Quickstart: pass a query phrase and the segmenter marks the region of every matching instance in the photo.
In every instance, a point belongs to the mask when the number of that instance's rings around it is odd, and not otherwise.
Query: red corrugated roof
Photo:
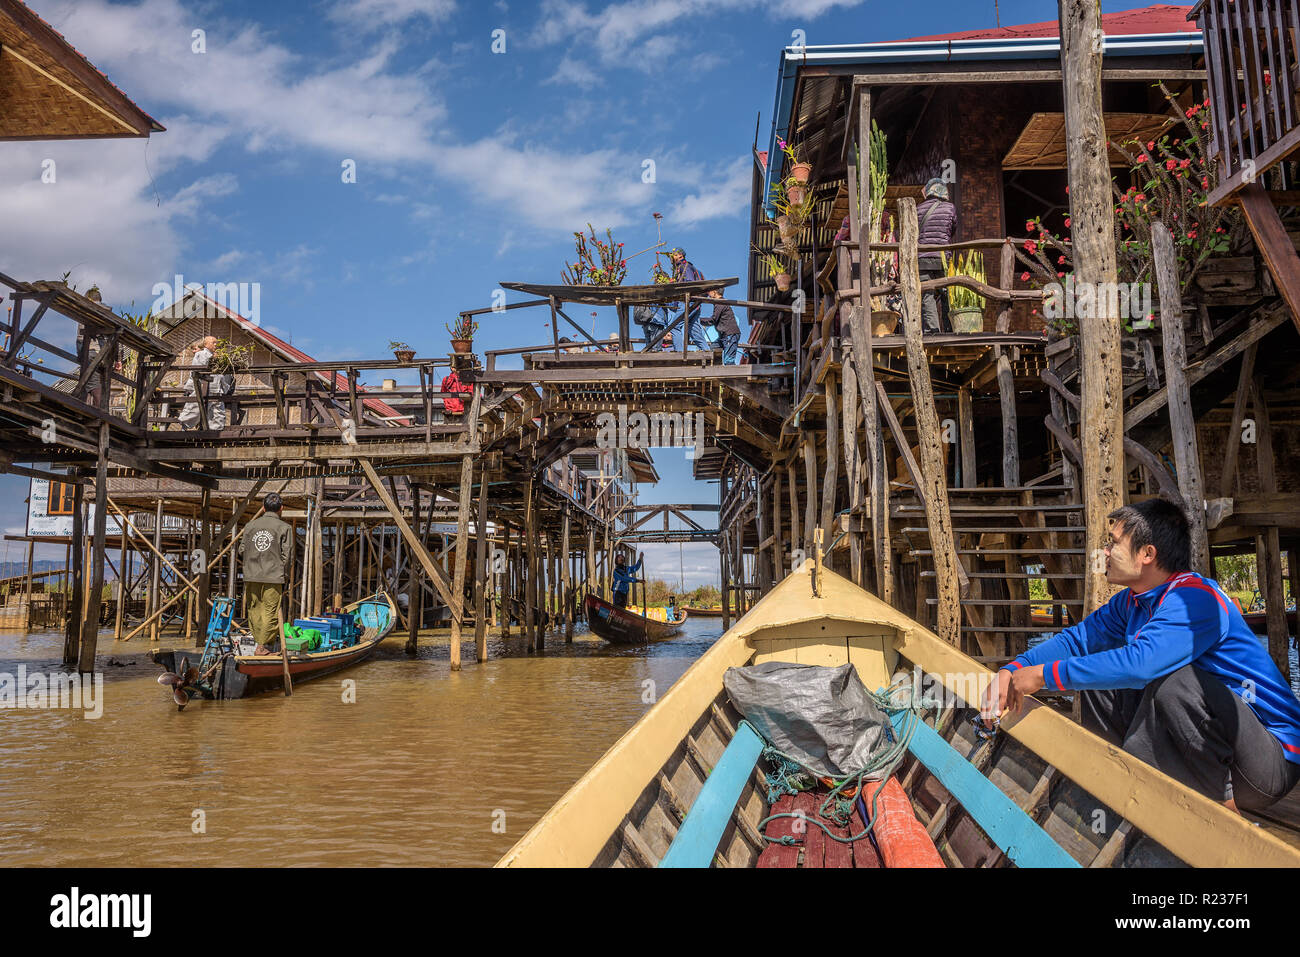
[[[316,362],[315,358],[301,351],[258,325],[232,311],[201,293],[192,290],[191,294],[198,296],[260,340],[271,349],[288,358],[301,362]],[[382,417],[395,417],[409,420],[411,416],[400,412],[382,401],[374,398],[365,398],[363,404]],[[348,377],[340,373],[334,373],[335,387],[348,392]],[[324,381],[329,382],[328,373],[317,371],[315,374]],[[363,386],[358,385],[358,392],[366,391]]]
[[[1106,34],[1111,36],[1171,33],[1198,33],[1196,24],[1185,19],[1193,7],[1161,4],[1124,11],[1102,14],[1102,25]],[[1048,37],[1059,36],[1059,21],[1054,19],[1042,22],[943,34],[912,37],[892,42]]]

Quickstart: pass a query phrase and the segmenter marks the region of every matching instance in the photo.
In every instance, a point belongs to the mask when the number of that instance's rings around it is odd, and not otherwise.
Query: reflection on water
[[[73,710],[0,710],[0,845],[6,865],[144,866],[149,865],[487,865],[495,862],[722,633],[720,619],[695,619],[674,639],[643,648],[614,648],[583,631],[569,644],[551,637],[546,653],[527,655],[522,638],[491,639],[487,664],[474,663],[472,641],[461,673],[450,673],[446,637],[426,639],[414,661],[402,653],[403,637],[392,636],[368,663],[297,687],[291,699],[275,694],[234,702],[194,702],[181,714],[155,680],[160,670],[141,656],[149,646],[100,638],[105,700],[102,719],[89,721]],[[58,668],[62,635],[0,633],[0,673]],[[342,681],[356,681],[356,704],[343,704]],[[494,831],[503,811],[505,834]],[[207,833],[192,831],[201,819]]]

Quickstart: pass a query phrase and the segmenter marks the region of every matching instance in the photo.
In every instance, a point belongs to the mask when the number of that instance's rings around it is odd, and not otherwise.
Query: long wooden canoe
[[[396,607],[388,594],[382,592],[346,606],[342,611],[359,617],[362,633],[357,642],[341,649],[307,653],[289,652],[288,659],[291,680],[296,684],[334,673],[365,660],[391,631],[397,619]],[[241,654],[227,656],[202,690],[202,696],[226,700],[243,698],[283,688],[283,663],[280,653],[264,656]],[[190,665],[197,665],[199,656],[195,648],[153,652],[151,658],[168,672],[184,676]]]
[[[993,673],[927,629],[825,568],[819,574],[819,595],[814,593],[809,563],[783,580],[710,648],[634,726],[505,855],[497,866],[656,866],[687,861],[753,867],[767,845],[757,826],[770,813],[758,738],[733,708],[722,686],[726,669],[777,660],[831,666],[852,663],[868,689],[886,688],[898,670],[919,677],[936,690],[937,707],[919,708],[907,754],[895,775],[947,866],[1300,866],[1300,851],[1098,737],[1049,706],[1034,701],[988,742],[977,741],[971,718]]]
[[[588,594],[584,604],[587,619],[592,631],[600,637],[614,644],[627,645],[644,644],[672,637],[680,632],[685,619],[668,622],[659,621],[639,615],[627,608],[619,608],[593,594]]]
[[[705,608],[690,606],[686,606],[681,609],[684,618],[689,617],[702,618],[700,617],[721,618],[723,613],[721,608]]]

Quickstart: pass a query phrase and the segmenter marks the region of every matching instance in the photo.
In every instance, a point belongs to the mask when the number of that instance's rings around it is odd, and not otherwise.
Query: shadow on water
[[[581,630],[570,644],[552,634],[544,653],[528,653],[521,637],[490,638],[488,663],[476,664],[470,640],[462,671],[451,673],[447,633],[423,636],[417,657],[405,656],[402,636],[392,635],[364,665],[296,687],[290,699],[277,693],[239,702],[195,702],[179,713],[146,658],[148,644],[101,641],[102,714],[97,720],[72,710],[4,709],[0,751],[0,829],[6,864],[113,866],[188,865],[489,865],[499,858],[721,634],[720,619],[696,619],[676,638],[642,648],[614,647]],[[56,633],[0,634],[0,672],[59,670],[63,636]]]

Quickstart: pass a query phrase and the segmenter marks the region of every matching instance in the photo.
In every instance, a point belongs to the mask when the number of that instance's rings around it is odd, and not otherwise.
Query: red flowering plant
[[[1207,160],[1204,136],[1209,126],[1209,99],[1183,110],[1164,84],[1158,84],[1172,106],[1178,124],[1151,141],[1130,140],[1110,145],[1129,161],[1134,184],[1124,191],[1112,184],[1115,197],[1116,239],[1120,281],[1153,282],[1153,263],[1151,251],[1151,224],[1157,219],[1164,223],[1173,235],[1178,271],[1184,290],[1189,287],[1201,265],[1212,256],[1228,252],[1241,237],[1242,223],[1236,207],[1208,206],[1205,198],[1217,184],[1216,164]]]
[[[575,232],[576,260],[572,263],[566,263],[561,279],[567,285],[592,285],[615,286],[621,285],[627,273],[627,262],[623,252],[623,244],[613,241],[611,229],[606,229],[606,240],[599,239],[590,223],[588,223],[589,237],[580,232]]]

